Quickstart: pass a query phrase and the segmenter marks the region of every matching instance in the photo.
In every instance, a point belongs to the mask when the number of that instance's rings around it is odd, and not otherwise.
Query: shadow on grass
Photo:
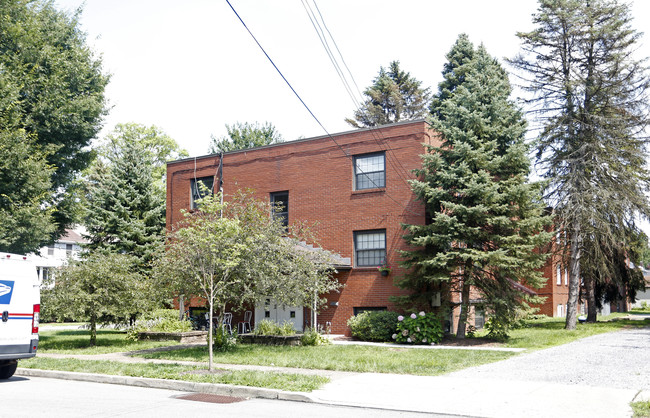
[[[90,330],[63,330],[59,331],[46,331],[39,334],[39,350],[66,350],[90,348]],[[112,329],[108,330],[101,329],[97,331],[97,346],[120,347],[125,347],[133,343],[130,341],[126,340],[126,332]]]

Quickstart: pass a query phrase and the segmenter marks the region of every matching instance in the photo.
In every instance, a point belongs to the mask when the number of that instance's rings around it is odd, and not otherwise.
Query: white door
[[[289,307],[280,305],[276,303],[271,299],[267,297],[263,302],[256,305],[255,312],[255,322],[257,323],[262,320],[265,319],[271,320],[279,324],[286,322],[291,322],[295,330],[301,332],[303,331],[303,307]]]

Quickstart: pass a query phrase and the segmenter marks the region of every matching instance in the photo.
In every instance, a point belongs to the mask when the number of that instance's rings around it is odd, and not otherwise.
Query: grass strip
[[[39,351],[42,352],[66,354],[87,354],[87,355],[134,351],[160,347],[178,345],[177,341],[152,341],[148,340],[140,341],[136,341],[128,340],[126,332],[112,329],[99,329],[97,332],[97,339],[96,346],[90,347],[90,330],[59,330],[43,331],[39,333]]]
[[[300,346],[271,346],[247,344],[238,344],[231,352],[214,352],[215,363],[257,365],[357,372],[371,372],[422,375],[439,375],[469,367],[502,360],[511,357],[514,353],[504,352],[443,349],[430,350],[393,347],[383,347],[352,345],[332,345],[304,347]],[[151,359],[166,359],[180,361],[208,362],[208,347],[196,347],[186,349],[140,354],[138,356]]]
[[[89,373],[111,375],[176,380],[207,383],[216,383],[276,389],[288,391],[310,392],[329,382],[329,378],[321,376],[258,371],[220,370],[213,374],[207,374],[206,367],[173,364],[133,363],[123,363],[101,360],[58,359],[36,357],[31,359],[21,361],[19,365],[25,368]]]
[[[576,329],[570,331],[564,329],[565,323],[565,318],[553,318],[531,321],[527,321],[525,327],[511,330],[510,337],[503,345],[514,348],[524,348],[534,350],[547,348],[572,342],[579,339],[599,334],[617,331],[634,327],[646,327],[650,325],[650,320],[629,320],[625,319],[615,320],[618,318],[626,316],[629,314],[614,314],[606,317],[606,321],[599,320],[599,322],[593,323],[578,323]]]

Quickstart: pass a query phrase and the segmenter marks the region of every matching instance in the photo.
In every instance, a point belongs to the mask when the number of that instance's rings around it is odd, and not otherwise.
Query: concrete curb
[[[15,374],[19,376],[27,376],[91,382],[112,384],[190,392],[204,393],[246,398],[274,399],[305,402],[316,402],[308,394],[300,392],[291,392],[274,389],[260,388],[222,384],[191,382],[163,379],[145,378],[72,372],[18,368]]]

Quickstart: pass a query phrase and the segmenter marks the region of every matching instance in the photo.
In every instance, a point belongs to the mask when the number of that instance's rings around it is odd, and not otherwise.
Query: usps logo
[[[0,304],[10,304],[12,294],[14,285],[14,281],[8,281],[0,280]]]

